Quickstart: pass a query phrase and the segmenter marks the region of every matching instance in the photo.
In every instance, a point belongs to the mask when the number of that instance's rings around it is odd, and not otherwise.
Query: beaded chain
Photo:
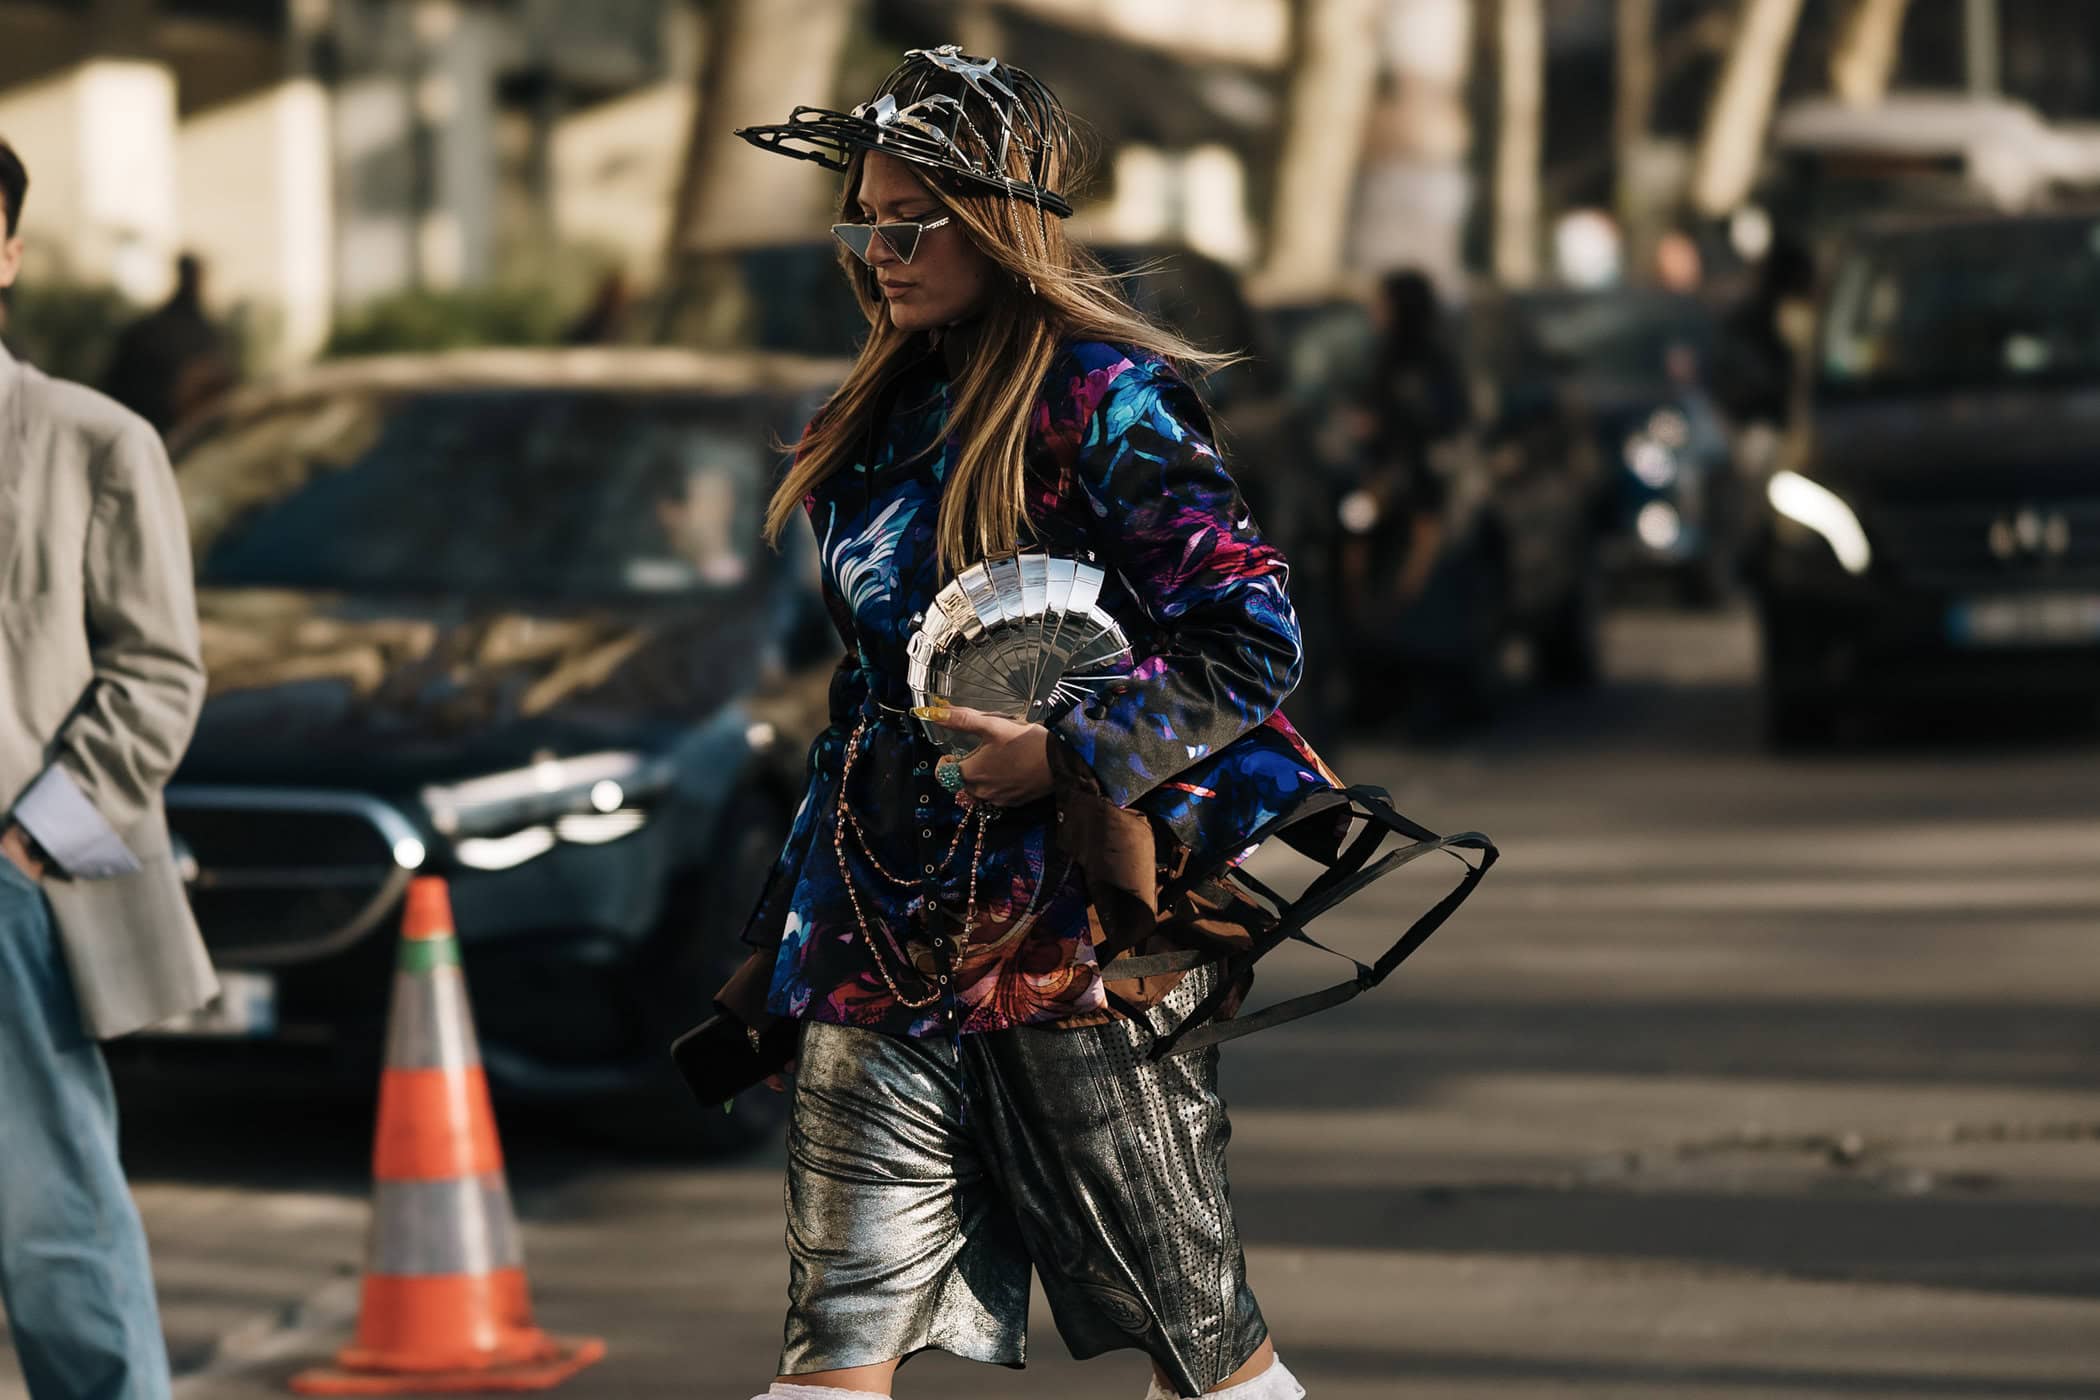
[[[897,1002],[908,1009],[921,1009],[939,1000],[950,978],[942,973],[930,994],[916,1001],[904,995],[884,961],[879,942],[894,939],[877,940],[863,907],[850,872],[846,851],[847,833],[851,832],[865,861],[877,874],[901,888],[914,888],[917,882],[896,875],[880,864],[846,798],[852,769],[867,722],[863,716],[848,739],[838,786],[834,827],[834,850],[841,876],[862,935],[879,976]],[[975,828],[965,920],[956,940],[951,966],[959,968],[976,920],[978,882],[985,832],[996,810],[989,802],[971,804],[938,868],[945,871],[959,847],[964,831]],[[899,952],[896,960],[910,967],[909,960]]]

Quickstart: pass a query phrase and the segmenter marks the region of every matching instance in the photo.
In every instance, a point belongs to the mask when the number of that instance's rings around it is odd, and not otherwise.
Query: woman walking
[[[888,1396],[899,1363],[925,1348],[1020,1367],[1032,1268],[1075,1357],[1133,1348],[1152,1359],[1152,1395],[1294,1400],[1305,1393],[1279,1359],[1248,1283],[1224,1177],[1225,1118],[1214,1047],[1153,1061],[1146,1046],[1218,987],[1217,964],[1105,982],[1096,948],[1150,952],[1191,941],[1153,901],[1161,872],[1222,871],[1246,855],[1249,836],[1305,793],[1336,781],[1277,712],[1302,669],[1285,563],[1260,535],[1214,448],[1203,405],[1179,372],[1216,361],[1134,313],[1064,233],[1071,133],[1055,97],[1022,70],[948,49],[915,52],[852,114],[798,108],[786,124],[742,132],[753,143],[844,171],[840,240],[872,329],[850,376],[809,427],[767,516],[772,539],[806,511],[821,549],[824,595],[847,650],[831,685],[831,724],[811,749],[808,793],[745,937],[760,951],[721,1000],[750,1025],[781,1016],[801,1021],[786,1181],[792,1297],[773,1397]],[[1018,549],[1095,562],[1105,575],[1100,605],[1129,632],[1137,662],[1120,684],[1034,724],[936,703],[913,712],[906,645],[945,583],[973,562]],[[928,725],[977,741],[959,763],[934,742]]]

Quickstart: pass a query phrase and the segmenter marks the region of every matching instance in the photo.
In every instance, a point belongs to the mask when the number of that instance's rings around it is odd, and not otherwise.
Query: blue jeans
[[[0,855],[0,1299],[33,1400],[168,1400],[170,1379],[144,1231],[119,1162],[114,1091],[99,1047],[83,1030],[71,980],[42,891],[10,861]]]

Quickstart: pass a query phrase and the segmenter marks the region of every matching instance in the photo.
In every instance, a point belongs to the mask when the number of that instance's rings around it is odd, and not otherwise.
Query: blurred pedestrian
[[[1776,470],[1792,404],[1800,352],[1806,345],[1805,323],[1813,323],[1809,307],[1816,281],[1814,257],[1799,241],[1782,234],[1774,237],[1758,269],[1752,290],[1723,322],[1715,384],[1716,395],[1732,422],[1734,462],[1745,479],[1759,484]]]
[[[1380,337],[1374,372],[1358,416],[1363,443],[1364,472],[1360,488],[1343,502],[1343,522],[1349,533],[1341,565],[1342,596],[1375,613],[1414,602],[1426,586],[1442,548],[1446,482],[1439,468],[1439,450],[1467,427],[1470,417],[1464,373],[1444,334],[1442,313],[1432,282],[1418,269],[1399,269],[1382,279],[1373,310]]]
[[[931,1346],[992,1364],[1021,1365],[1032,1269],[1075,1356],[1138,1348],[1153,1360],[1152,1395],[1296,1400],[1305,1393],[1279,1360],[1250,1287],[1225,1184],[1226,1117],[1212,1051],[1152,1058],[1147,1047],[1183,1019],[1238,1001],[1216,953],[1262,921],[1222,878],[1265,817],[1329,794],[1335,779],[1277,712],[1303,665],[1284,561],[1255,525],[1212,443],[1205,408],[1178,369],[1220,363],[1134,313],[1064,232],[1071,131],[1057,99],[1024,71],[948,48],[911,52],[867,105],[744,132],[756,144],[820,158],[846,174],[838,236],[872,328],[852,372],[810,426],[767,514],[773,540],[805,509],[820,539],[825,597],[845,645],[796,826],[745,934],[759,951],[719,999],[758,1036],[782,1016],[801,1020],[788,1165],[790,1308],[773,1397],[888,1396],[899,1361]],[[1025,541],[1032,551],[1101,563],[1100,607],[1128,628],[1138,663],[1114,690],[1027,722],[935,698],[914,711],[907,642],[955,572]],[[1158,900],[1163,869],[1219,893],[1213,921]],[[1128,949],[1175,962],[1144,979],[1120,975],[1110,958]]]
[[[1813,295],[1815,279],[1814,258],[1799,241],[1783,235],[1774,237],[1760,265],[1751,291],[1727,318],[1723,326],[1722,369],[1715,381],[1724,406],[1736,422],[1784,426],[1789,413],[1795,370],[1798,337],[1790,325],[1790,314]]]
[[[1696,295],[1702,288],[1704,277],[1704,260],[1697,242],[1690,233],[1682,229],[1670,229],[1659,238],[1654,251],[1654,273],[1657,284],[1665,290],[1684,295]]]
[[[176,263],[176,290],[165,304],[127,325],[119,335],[103,386],[106,393],[150,423],[163,437],[173,432],[231,387],[237,377],[225,336],[205,309],[205,267],[195,254],[183,254]]]
[[[0,835],[0,1292],[15,1348],[33,1400],[165,1400],[171,1389],[145,1236],[120,1166],[112,1086],[97,1042],[196,1008],[215,992],[215,980],[172,861],[159,790],[185,747],[204,694],[185,523],[161,440],[143,420],[85,387],[49,379],[0,351],[0,423],[9,446],[0,459]],[[16,280],[27,173],[12,150],[0,141],[0,186],[7,236],[0,248],[0,289]]]
[[[628,281],[623,270],[616,268],[606,271],[598,282],[591,304],[563,332],[561,340],[564,345],[577,347],[615,345],[623,343],[632,300]]]

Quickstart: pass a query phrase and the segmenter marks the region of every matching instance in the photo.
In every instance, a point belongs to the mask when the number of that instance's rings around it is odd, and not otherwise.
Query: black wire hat
[[[1053,169],[1061,167],[1069,140],[1069,123],[1056,96],[1031,74],[993,58],[968,57],[953,45],[908,51],[869,100],[846,112],[807,106],[795,106],[786,123],[739,128],[734,133],[757,147],[845,172],[855,151],[881,151],[929,171],[954,188],[1002,195],[1034,206],[1041,214],[1072,215],[1070,203],[1045,183]]]

